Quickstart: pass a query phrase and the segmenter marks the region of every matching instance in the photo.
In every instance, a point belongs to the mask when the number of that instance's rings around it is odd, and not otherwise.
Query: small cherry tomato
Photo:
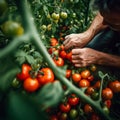
[[[110,108],[112,103],[111,100],[105,100],[104,103],[108,108]]]
[[[87,114],[94,112],[93,111],[92,107],[88,104],[85,104],[84,107],[84,112]]]
[[[67,52],[66,58],[70,61],[72,61],[72,52],[71,50],[68,54]]]
[[[66,72],[66,78],[70,78],[72,71],[69,69],[67,69]]]
[[[79,102],[79,98],[74,94],[72,94],[68,99],[68,103],[72,106],[74,106],[78,104]]]
[[[92,75],[91,74],[88,78],[87,77],[88,81],[90,81],[90,82],[94,80],[94,76]]]
[[[17,74],[17,78],[20,80],[24,80],[28,78],[29,77],[30,77],[31,66],[27,64],[22,64],[22,68],[21,72]]]
[[[64,66],[64,62],[63,58],[59,57],[57,58],[55,58],[53,59],[56,65],[59,66]]]
[[[106,114],[110,114],[108,113],[110,112],[108,107],[107,106],[103,106],[102,110],[103,108],[103,110]]]
[[[113,98],[113,93],[111,89],[110,88],[106,88],[102,90],[102,97],[104,100],[108,100]]]
[[[62,50],[62,52],[61,50],[59,54],[61,58],[65,59],[67,54],[66,51]]]
[[[96,71],[97,67],[95,65],[91,65],[90,68],[90,69],[92,72]]]
[[[24,81],[23,86],[25,90],[29,92],[33,92],[37,90],[39,90],[37,89],[41,86],[40,85],[37,79],[35,77],[34,79],[29,77],[30,78],[28,78],[25,80]]]
[[[95,83],[93,86],[95,89],[99,89],[100,87],[100,80],[99,80],[96,82]]]
[[[79,81],[79,87],[89,87],[90,86],[90,82],[86,79],[83,79]]]
[[[13,88],[19,88],[21,86],[21,82],[16,78],[12,81],[12,84],[11,84]]]
[[[50,115],[50,120],[58,120],[58,119],[57,115],[52,115],[51,117]]]
[[[68,118],[68,117],[67,113],[64,112],[60,114],[60,119],[58,120],[67,120]]]
[[[73,72],[72,77],[73,82],[77,83],[78,82],[81,80],[81,75],[78,73],[74,73]]]
[[[55,77],[54,78],[54,74],[53,71],[49,68],[42,68],[39,72],[37,76],[37,78],[41,85],[48,84],[46,83],[53,82]]]
[[[62,19],[66,19],[68,15],[67,16],[67,12],[63,12],[63,10],[60,14],[60,16]]]
[[[85,92],[87,95],[90,95],[95,92],[95,89],[91,86],[87,88]]]
[[[81,73],[81,77],[84,79],[87,79],[91,74],[89,70],[85,69],[87,70],[83,70]]]
[[[60,110],[63,112],[68,113],[70,111],[71,107],[69,103],[61,103],[60,106]]]
[[[109,85],[108,85],[111,90],[115,93],[116,93],[120,92],[120,82],[117,80],[110,82]]]
[[[53,47],[52,47],[48,49],[49,54],[51,54],[57,49]]]
[[[58,40],[55,38],[51,38],[50,40],[50,44],[51,46],[55,46],[58,45]]]
[[[91,116],[90,120],[101,120],[99,116],[97,114],[93,113]]]
[[[78,111],[77,110],[72,108],[69,113],[69,115],[72,120],[73,120],[74,118],[75,120],[78,115]]]
[[[57,13],[53,12],[51,16],[53,20],[59,20],[60,16],[59,13]]]

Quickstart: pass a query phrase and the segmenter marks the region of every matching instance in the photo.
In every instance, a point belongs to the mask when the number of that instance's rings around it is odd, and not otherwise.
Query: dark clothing
[[[116,55],[120,55],[120,33],[119,33],[108,28],[103,31],[97,34],[93,39],[86,47],[89,47],[99,51],[104,51],[102,52],[110,53]]]

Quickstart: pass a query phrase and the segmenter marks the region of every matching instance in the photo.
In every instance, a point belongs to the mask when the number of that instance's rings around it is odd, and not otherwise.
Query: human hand
[[[85,31],[84,33],[76,34],[72,34],[68,35],[65,37],[65,41],[63,43],[66,50],[73,47],[80,47],[81,48],[85,46],[88,42],[90,38],[89,37],[87,33]]]
[[[72,52],[72,60],[73,64],[77,67],[84,67],[89,66],[93,64],[97,64],[99,62],[101,54],[100,53],[100,52],[90,48],[82,48],[80,49],[73,49]]]

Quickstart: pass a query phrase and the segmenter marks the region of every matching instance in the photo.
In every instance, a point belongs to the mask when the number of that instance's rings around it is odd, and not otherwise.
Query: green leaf
[[[6,105],[8,107],[6,108],[7,114],[7,120],[46,120],[45,113],[44,113],[40,110],[38,110],[38,105],[36,105],[32,100],[31,101],[29,97],[19,93],[20,92],[12,92],[14,91],[10,92],[9,96],[8,97]]]
[[[57,81],[53,83],[49,83],[44,86],[38,93],[39,94],[35,95],[34,99],[39,103],[40,103],[40,104],[43,108],[44,109],[49,108],[47,107],[53,106],[59,103],[61,100],[64,94],[64,92],[59,81]]]

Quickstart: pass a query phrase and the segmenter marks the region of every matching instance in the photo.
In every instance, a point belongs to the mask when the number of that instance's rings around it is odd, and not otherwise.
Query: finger
[[[78,49],[73,49],[72,52],[73,55],[77,55],[80,54],[81,50],[80,48]]]
[[[72,63],[76,64],[80,64],[82,62],[79,60],[72,60]]]
[[[79,55],[73,55],[72,53],[72,60],[76,60],[80,59]]]

